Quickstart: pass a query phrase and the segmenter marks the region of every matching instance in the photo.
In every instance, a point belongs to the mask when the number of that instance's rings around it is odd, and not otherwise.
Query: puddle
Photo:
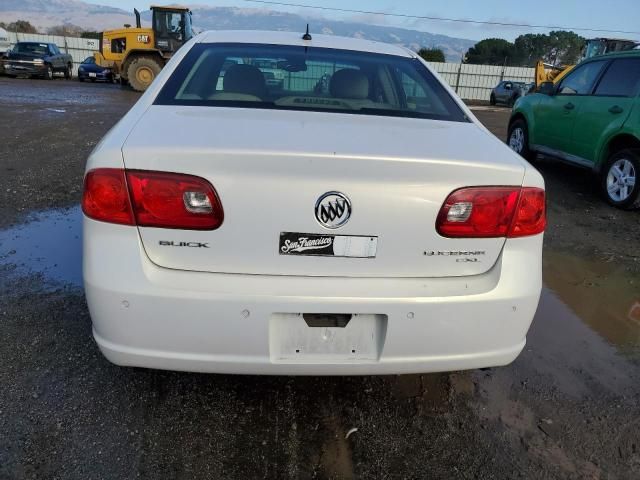
[[[605,259],[587,259],[564,253],[545,251],[544,258],[544,282],[547,288],[578,317],[587,325],[609,343],[617,347],[620,352],[629,354],[640,355],[640,278],[625,271],[623,267],[613,261],[609,262]]]
[[[49,283],[58,284],[69,284],[75,286],[82,286],[82,267],[81,210],[79,206],[70,209],[43,211],[28,217],[27,222],[12,228],[0,231],[0,266],[15,266],[13,273],[20,275],[39,274]]]

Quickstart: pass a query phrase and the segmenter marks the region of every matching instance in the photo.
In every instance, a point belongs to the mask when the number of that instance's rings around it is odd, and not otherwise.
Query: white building
[[[0,54],[3,53],[8,50],[11,44],[10,41],[8,32],[2,28],[0,28]]]

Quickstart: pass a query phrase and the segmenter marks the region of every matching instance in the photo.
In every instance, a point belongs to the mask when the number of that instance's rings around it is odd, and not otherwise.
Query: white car
[[[104,355],[118,365],[218,373],[331,375],[412,373],[468,369],[509,364],[521,351],[541,293],[541,255],[545,217],[545,196],[542,175],[489,132],[417,54],[399,46],[315,34],[310,41],[295,33],[218,31],[201,34],[181,48],[137,103],[99,144],[88,159],[83,200],[84,224],[84,283],[95,339]],[[283,70],[283,84],[270,87],[253,58]]]

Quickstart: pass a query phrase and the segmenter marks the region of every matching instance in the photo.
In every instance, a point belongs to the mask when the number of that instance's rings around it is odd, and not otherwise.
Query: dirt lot
[[[305,378],[205,375],[118,368],[104,360],[91,338],[90,321],[80,283],[79,202],[85,157],[103,135],[135,101],[138,95],[115,86],[0,78],[0,329],[0,479],[29,478],[97,479],[146,478],[593,478],[640,478],[640,257],[640,212],[621,212],[608,207],[596,196],[589,173],[545,160],[537,162],[548,184],[550,224],[545,242],[543,297],[524,352],[510,367],[445,374],[378,377]],[[506,136],[507,109],[477,107],[476,114],[500,139]]]

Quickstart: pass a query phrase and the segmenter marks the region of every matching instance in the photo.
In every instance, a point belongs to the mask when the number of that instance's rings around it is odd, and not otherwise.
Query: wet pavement
[[[636,256],[640,212],[618,212],[600,202],[586,173],[545,161],[539,164],[549,189],[549,230],[545,239],[543,295],[524,352],[510,367],[444,374],[346,378],[224,376],[128,369],[112,366],[101,356],[91,338],[90,321],[81,287],[81,257],[79,197],[84,160],[89,150],[137,97],[110,85],[87,85],[75,83],[0,79],[0,108],[13,112],[0,118],[5,140],[0,146],[0,214],[0,325],[4,335],[0,347],[0,478],[436,478],[640,478],[640,265]],[[476,115],[498,136],[505,137],[508,109],[475,110]],[[58,138],[73,130],[72,138]]]
[[[0,265],[11,265],[14,269],[10,272],[14,278],[36,274],[41,276],[44,283],[55,289],[59,284],[80,287],[82,283],[82,255],[81,222],[82,214],[79,206],[71,208],[39,212],[31,215],[27,218],[25,223],[0,231]]]

